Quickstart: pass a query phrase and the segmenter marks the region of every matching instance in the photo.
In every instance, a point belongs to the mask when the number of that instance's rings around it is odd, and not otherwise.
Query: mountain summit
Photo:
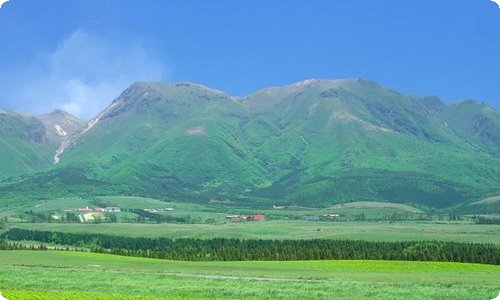
[[[43,122],[47,130],[47,135],[49,140],[56,143],[61,143],[67,138],[77,131],[78,129],[82,127],[85,122],[77,117],[74,116],[62,110],[57,109],[49,113],[42,114],[36,117]]]

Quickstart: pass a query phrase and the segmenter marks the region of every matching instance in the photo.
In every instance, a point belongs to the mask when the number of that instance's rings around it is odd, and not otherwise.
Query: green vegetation
[[[38,231],[30,237],[19,234],[20,248],[43,248],[36,240],[51,242],[48,247],[66,247],[128,255],[183,259],[278,259],[271,254],[279,253],[282,259],[319,258],[438,259],[498,263],[500,196],[500,113],[489,106],[469,101],[446,105],[438,99],[406,96],[366,80],[310,80],[283,87],[264,89],[239,100],[199,85],[139,82],[129,87],[83,131],[81,121],[60,111],[36,117],[0,110],[0,231],[15,233]],[[328,298],[450,298],[454,299],[493,298],[498,292],[499,266],[464,264],[371,261],[207,262],[170,261],[62,251],[12,251],[0,252],[0,291],[12,299],[161,299],[252,298],[257,299]],[[119,206],[122,213],[104,213],[82,225],[76,207]],[[265,213],[266,221],[234,223],[226,215]],[[66,139],[55,128],[61,123],[70,137],[57,165],[51,165],[55,149]],[[325,255],[334,243],[342,253]],[[163,241],[173,245],[168,252]],[[158,247],[144,247],[153,241]],[[366,256],[362,249],[373,252]]]
[[[388,208],[392,208],[408,212],[415,213],[422,213],[421,210],[411,206],[397,203],[385,202],[379,202],[371,201],[373,202],[363,201],[357,202],[351,202],[334,205],[330,208],[338,210],[346,208],[363,209],[367,209]]]
[[[139,237],[195,238],[232,238],[255,239],[309,239],[313,238],[363,240],[370,241],[407,241],[430,240],[475,243],[500,243],[500,225],[489,225],[442,223],[429,223],[405,222],[392,224],[385,222],[318,222],[296,221],[267,221],[265,222],[231,223],[223,224],[124,224],[120,223],[94,224],[75,224],[39,223],[35,224],[25,223],[7,224],[17,228],[74,233],[98,233],[108,235]]]
[[[38,172],[50,168],[55,150],[59,145],[62,140],[62,136],[56,133],[55,124],[65,128],[67,134],[71,134],[78,128],[83,125],[83,121],[62,111],[57,111],[39,116],[33,116],[13,111],[6,111],[0,110],[0,158],[0,180],[9,177]]]
[[[37,291],[13,290],[6,293],[9,299],[28,300],[66,300],[70,299],[93,300],[152,300],[165,299],[162,297],[138,296],[132,296],[125,294],[114,294],[110,295],[102,293],[101,294],[93,292],[57,292]],[[187,298],[183,297],[168,297],[166,299],[170,299],[174,300],[179,299],[197,299],[191,297]]]
[[[496,197],[491,197],[475,202],[468,204],[463,207],[460,208],[461,211],[476,214],[498,214],[500,211],[500,196],[494,196]]]
[[[277,88],[265,89],[238,100],[218,91],[194,84],[167,84],[140,82],[129,87],[92,123],[93,127],[74,137],[62,154],[60,163],[48,171],[9,179],[0,184],[1,206],[8,206],[70,196],[87,197],[121,195],[138,195],[169,200],[205,203],[211,200],[235,202],[240,207],[264,208],[276,203],[309,207],[321,207],[348,202],[370,201],[409,204],[423,210],[435,209],[464,211],[471,213],[498,213],[498,202],[469,204],[482,199],[499,195],[500,114],[492,107],[468,101],[447,105],[436,98],[419,98],[407,96],[365,80],[312,80]]]
[[[128,295],[134,299],[270,299],[329,299],[333,297],[337,299],[396,299],[439,299],[443,298],[462,299],[486,299],[494,297],[500,288],[498,281],[500,270],[499,266],[451,263],[364,261],[301,261],[279,262],[193,262],[169,261],[73,252],[33,251],[5,251],[0,254],[0,290],[5,296],[14,299],[62,299],[82,294],[82,299],[125,299]]]
[[[494,196],[496,197],[491,197],[472,203],[475,204],[492,204],[498,202],[500,202],[500,196]]]
[[[50,163],[52,155],[52,151],[55,150],[55,145],[51,145],[45,141],[44,137],[45,133],[45,128],[42,122],[33,117],[10,111],[0,111],[0,179],[21,174],[34,172],[46,168]]]
[[[416,220],[422,221],[432,219],[432,215],[411,206],[386,202],[367,202],[360,206],[356,203],[350,204],[349,203],[325,208],[311,208],[294,206],[281,209],[272,209],[271,206],[258,208],[242,207],[229,203],[208,202],[204,204],[185,202],[162,201],[157,199],[131,196],[99,196],[97,197],[70,197],[42,200],[3,210],[2,215],[24,220],[30,222],[67,222],[64,217],[68,210],[74,210],[80,207],[104,207],[111,206],[120,207],[123,212],[116,214],[118,222],[144,222],[149,220],[139,220],[140,210],[154,210],[155,217],[149,219],[162,222],[178,220],[184,220],[183,223],[225,223],[227,214],[247,214],[260,213],[265,214],[268,220],[301,220],[316,216],[319,220],[328,221],[381,220],[390,222]],[[438,220],[450,219],[446,214],[433,216]],[[335,212],[339,217],[327,217]],[[60,216],[57,220],[50,216]],[[33,219],[33,215],[40,216]]]
[[[87,233],[81,234],[19,229],[14,228],[2,234],[1,237],[13,241],[30,241],[90,248],[92,252],[109,253],[121,255],[168,259],[189,260],[293,260],[357,259],[402,260],[466,262],[496,264],[500,264],[500,246],[491,244],[472,244],[444,242],[378,242],[316,239],[304,240],[247,240],[223,238],[207,239],[196,239],[178,238],[180,239],[111,236]],[[0,249],[22,249],[22,245],[6,243],[0,243]],[[46,250],[45,246],[41,245],[39,250]]]

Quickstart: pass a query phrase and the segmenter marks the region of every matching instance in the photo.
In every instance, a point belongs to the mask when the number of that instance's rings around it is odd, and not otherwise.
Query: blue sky
[[[309,78],[335,78],[356,77],[374,80],[404,93],[421,96],[436,95],[449,102],[472,98],[500,108],[500,7],[489,0],[310,0],[306,1],[278,0],[179,0],[149,1],[107,0],[11,0],[0,7],[0,107],[36,113],[62,108],[85,118],[91,118],[131,83],[138,80],[191,81],[222,90],[234,96],[243,96],[263,87],[287,84]]]

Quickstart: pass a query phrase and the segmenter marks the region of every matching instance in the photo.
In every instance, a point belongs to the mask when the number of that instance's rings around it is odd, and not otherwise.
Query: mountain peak
[[[66,139],[80,128],[82,127],[85,122],[79,118],[63,110],[59,109],[55,109],[49,113],[42,114],[35,117],[39,120],[45,125],[47,137],[49,141],[54,144],[59,144],[65,141]]]
[[[496,110],[496,108],[486,103],[481,101],[477,101],[472,99],[466,99],[457,102],[451,105],[471,106],[478,107],[480,107],[492,110]]]
[[[30,116],[29,114],[24,112],[10,109],[0,109],[0,114],[3,114],[16,115],[25,117]]]
[[[63,110],[59,109],[55,109],[53,110],[48,114],[53,116],[58,115],[69,115],[69,113]]]
[[[178,82],[164,83],[156,81],[138,81],[133,83],[130,87],[125,90],[124,93],[127,91],[138,90],[145,91],[159,89],[193,89],[203,91],[213,92],[221,94],[226,94],[225,92],[212,88],[206,86],[201,84],[190,82]]]
[[[298,82],[289,85],[287,86],[303,87],[307,87],[321,84],[334,85],[351,84],[355,83],[356,84],[360,84],[376,86],[381,86],[380,84],[375,81],[361,78],[353,78],[331,79],[326,79],[312,78],[310,79],[302,80]]]
[[[271,94],[281,92],[293,92],[304,89],[315,87],[333,88],[337,88],[353,84],[360,85],[375,87],[382,87],[380,84],[374,81],[358,78],[331,79],[330,79],[310,78],[286,85],[270,87],[259,90],[254,93],[247,96],[246,98],[251,97],[249,96],[265,93]]]

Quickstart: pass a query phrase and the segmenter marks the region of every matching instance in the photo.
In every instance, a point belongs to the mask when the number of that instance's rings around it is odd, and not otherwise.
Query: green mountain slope
[[[487,105],[468,100],[453,104],[448,106],[445,113],[447,121],[456,134],[467,143],[473,150],[483,151],[485,150],[491,154],[498,157],[500,154],[500,121],[499,112],[493,108]]]
[[[17,175],[36,171],[42,169],[50,164],[53,147],[46,141],[46,132],[44,124],[34,117],[11,111],[0,111],[0,178],[4,178]]]
[[[99,179],[128,185],[143,193],[196,197],[198,193],[219,195],[224,194],[231,195],[240,194],[243,187],[253,187],[266,183],[266,172],[254,158],[247,143],[239,133],[248,116],[246,109],[243,105],[223,93],[192,84],[163,85],[156,83],[137,83],[130,87],[101,114],[89,123],[92,128],[86,128],[83,133],[74,139],[72,144],[66,148],[61,156],[60,167],[76,165],[82,165]]]
[[[447,121],[451,113],[448,107],[435,98],[418,98],[406,96],[368,81],[360,80],[345,80],[335,81],[309,80],[285,87],[266,89],[249,96],[243,100],[261,124],[272,124],[277,134],[272,138],[260,139],[262,160],[271,162],[269,170],[278,170],[277,175],[282,177],[269,188],[255,193],[274,198],[282,198],[303,204],[312,203],[319,205],[326,203],[359,200],[387,200],[399,202],[410,202],[439,207],[448,206],[473,198],[482,193],[488,194],[498,192],[498,179],[500,175],[498,145],[492,145],[489,140],[475,140],[473,144],[465,138],[461,128],[452,121]],[[499,113],[491,109],[491,119],[499,121]],[[490,132],[500,132],[500,126],[492,122],[494,128],[489,128]],[[256,133],[254,137],[258,139],[260,135]]]
[[[139,82],[127,89],[102,112],[63,143],[56,153],[57,164],[50,174],[44,173],[10,181],[0,189],[0,196],[14,193],[20,197],[25,186],[36,186],[50,195],[123,193],[191,201],[207,201],[211,199],[228,199],[249,205],[268,205],[276,202],[315,206],[351,201],[386,201],[419,204],[431,207],[450,207],[500,194],[498,182],[500,175],[500,113],[488,106],[469,101],[446,105],[437,98],[408,96],[366,80],[348,79],[344,80],[308,80],[282,87],[264,89],[241,99],[236,99],[216,90],[189,83],[167,84]]]
[[[0,110],[0,179],[18,175],[31,173],[43,170],[51,165],[53,153],[64,137],[60,136],[56,138],[55,127],[47,127],[48,122],[53,122],[57,119],[61,125],[60,130],[64,128],[70,128],[69,133],[75,132],[77,126],[81,126],[84,122],[62,111],[58,111],[57,115],[64,115],[64,118],[49,114],[37,117],[12,111],[6,111]],[[70,118],[70,121],[62,122],[66,118]]]

